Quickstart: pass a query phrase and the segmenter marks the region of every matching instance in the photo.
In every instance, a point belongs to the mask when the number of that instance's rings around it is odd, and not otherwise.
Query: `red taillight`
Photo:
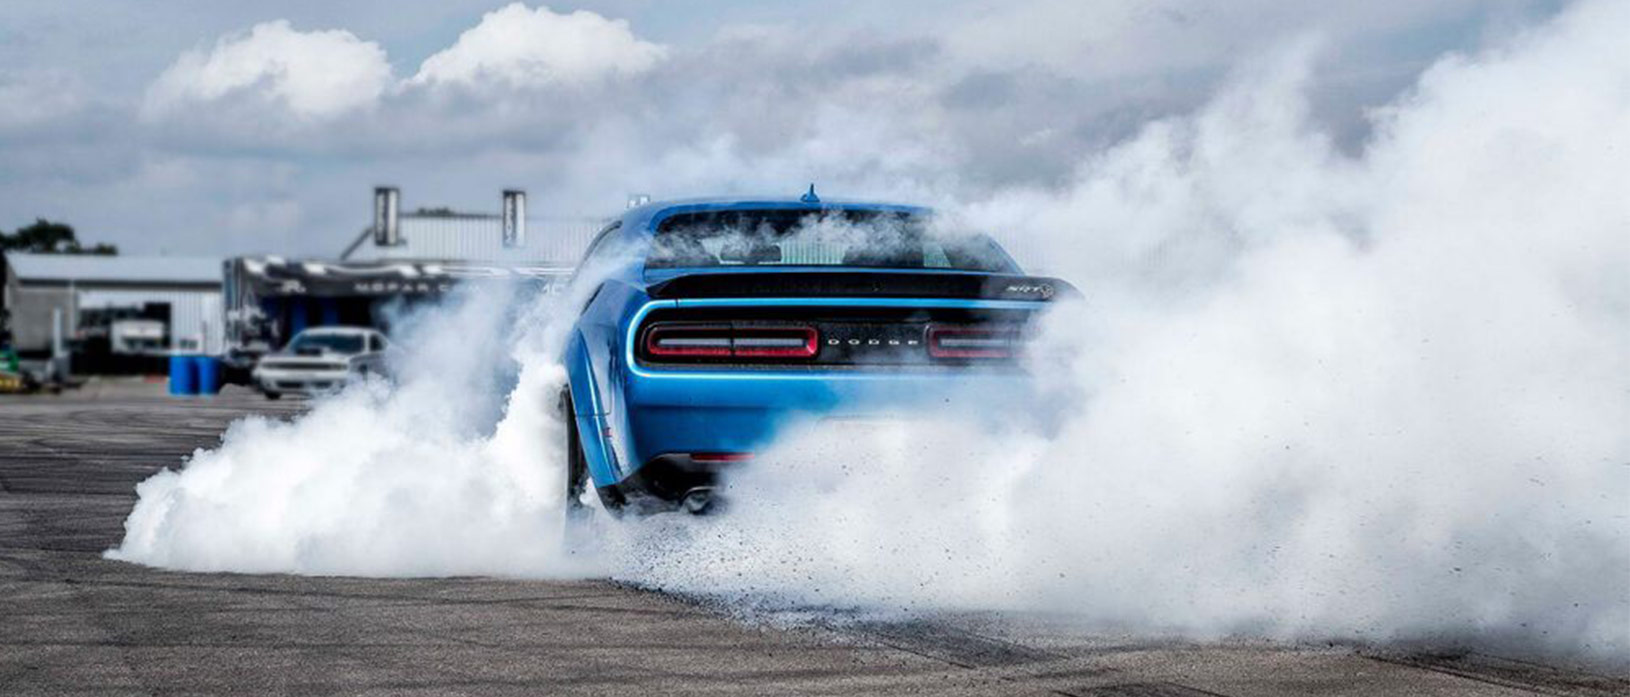
[[[732,341],[733,355],[743,357],[786,358],[809,358],[816,355],[818,348],[818,333],[813,327],[746,327],[736,329]]]
[[[1018,330],[1013,328],[942,325],[931,325],[927,331],[926,341],[930,355],[936,358],[969,359],[1010,358],[1015,355],[1020,339]]]
[[[721,357],[731,355],[731,329],[727,326],[655,326],[647,332],[645,346],[648,355],[662,357]]]
[[[690,358],[723,357],[798,359],[814,357],[818,350],[818,331],[811,326],[749,326],[666,324],[656,324],[646,331],[644,346],[647,355],[659,358]]]

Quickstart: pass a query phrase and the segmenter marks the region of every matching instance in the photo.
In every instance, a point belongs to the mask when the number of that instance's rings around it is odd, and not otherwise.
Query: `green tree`
[[[13,251],[39,253],[117,255],[117,246],[101,243],[89,247],[83,246],[77,239],[73,227],[67,224],[38,219],[33,224],[20,228],[9,234],[0,231],[0,251]]]

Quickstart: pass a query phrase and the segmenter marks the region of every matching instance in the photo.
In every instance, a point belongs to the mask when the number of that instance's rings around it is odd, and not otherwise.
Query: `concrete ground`
[[[0,397],[0,695],[399,694],[800,694],[1042,695],[1175,697],[1199,695],[1630,695],[1630,681],[1518,660],[1475,654],[1430,655],[1235,642],[1203,644],[1095,635],[1041,618],[968,615],[894,623],[852,623],[788,629],[742,623],[713,608],[601,581],[522,581],[481,578],[394,580],[164,572],[101,559],[100,553],[118,542],[138,481],[198,448],[213,445],[229,420],[249,412],[292,414],[300,402],[270,403],[242,391],[210,399],[174,400],[161,396],[162,385],[128,381],[99,383],[60,397]]]

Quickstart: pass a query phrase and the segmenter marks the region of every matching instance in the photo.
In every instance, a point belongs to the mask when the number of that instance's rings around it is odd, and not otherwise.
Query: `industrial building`
[[[155,370],[156,361],[106,360],[109,355],[157,358],[176,353],[225,356],[230,370],[242,374],[262,354],[280,348],[295,334],[311,326],[349,325],[387,328],[394,310],[441,295],[464,281],[479,279],[521,282],[552,288],[565,283],[586,245],[605,222],[596,219],[528,216],[524,191],[502,191],[500,213],[458,213],[443,208],[400,213],[398,189],[383,186],[374,191],[373,222],[354,237],[339,237],[334,258],[295,259],[279,256],[250,256],[227,259],[8,253],[0,265],[12,347],[26,359],[61,358],[72,352],[74,372]]]
[[[516,190],[502,191],[500,214],[453,212],[444,208],[399,214],[399,190],[383,186],[375,191],[373,224],[361,231],[338,256],[338,262],[349,264],[401,261],[449,261],[505,265],[537,265],[572,268],[594,233],[607,221],[592,218],[536,217],[527,215],[525,192]]]
[[[104,340],[92,350],[117,350],[123,354],[162,355],[174,351],[209,353],[224,349],[224,329],[222,319],[222,261],[208,258],[110,256],[20,253],[5,253],[3,307],[8,311],[11,343],[20,355],[38,358],[52,355],[54,341],[64,349],[84,350],[87,341]]]
[[[502,191],[500,213],[461,213],[439,208],[401,214],[399,190],[383,186],[374,191],[373,220],[331,260],[301,260],[275,256],[238,257],[227,262],[225,282],[225,318],[230,364],[241,366],[278,347],[307,327],[341,325],[388,327],[391,310],[443,294],[462,281],[480,279],[531,283],[551,287],[565,283],[589,240],[606,222],[594,219],[528,216],[524,191]]]

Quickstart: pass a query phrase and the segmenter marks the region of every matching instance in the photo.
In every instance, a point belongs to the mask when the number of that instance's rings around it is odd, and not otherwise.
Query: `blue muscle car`
[[[564,353],[568,381],[561,400],[567,423],[567,498],[575,508],[591,483],[606,507],[706,509],[719,473],[748,461],[792,420],[860,416],[938,405],[951,392],[994,395],[1020,381],[1016,359],[1030,318],[1051,302],[1075,290],[1060,280],[1023,275],[1007,253],[985,235],[947,236],[931,233],[930,210],[907,205],[819,200],[812,191],[802,199],[710,199],[652,203],[630,210],[594,238],[577,273],[578,297],[586,297]]]

